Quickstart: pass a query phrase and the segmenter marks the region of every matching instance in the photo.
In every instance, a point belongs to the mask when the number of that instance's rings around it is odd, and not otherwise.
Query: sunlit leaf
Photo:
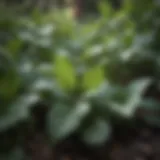
[[[70,61],[69,61],[67,57],[59,55],[56,55],[55,58],[55,66],[54,66],[56,77],[60,85],[66,89],[73,89],[75,87],[76,83],[76,75],[75,70],[73,66]]]
[[[83,86],[85,90],[91,90],[96,88],[100,86],[102,82],[103,84],[104,80],[104,71],[103,67],[99,66],[95,66],[97,67],[94,67],[90,69],[87,71],[86,72],[84,75],[83,80]]]

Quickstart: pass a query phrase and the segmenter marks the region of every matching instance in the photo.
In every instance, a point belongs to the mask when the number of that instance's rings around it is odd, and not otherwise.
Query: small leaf
[[[55,69],[54,67],[55,71],[56,77],[61,86],[65,88],[66,89],[73,89],[75,87],[76,83],[76,74],[74,68],[71,63],[67,58],[67,57],[59,55],[56,55],[55,58]]]
[[[80,102],[74,107],[69,106],[61,104],[57,104],[56,106],[52,107],[51,111],[49,112],[48,119],[48,130],[50,135],[52,139],[52,140],[56,140],[56,141],[61,139],[67,136],[68,136],[76,130],[80,125],[83,119],[87,116],[90,111],[90,105],[86,102]]]
[[[91,145],[101,145],[107,141],[105,140],[108,140],[110,138],[111,134],[111,127],[107,121],[106,123],[106,120],[98,118],[99,119],[95,119],[91,125],[85,130],[83,136],[83,140],[87,143]]]
[[[95,67],[90,69],[84,74],[83,81],[83,86],[85,90],[92,90],[100,86],[102,82],[103,84],[104,80],[104,71],[102,67],[101,66],[97,66]]]

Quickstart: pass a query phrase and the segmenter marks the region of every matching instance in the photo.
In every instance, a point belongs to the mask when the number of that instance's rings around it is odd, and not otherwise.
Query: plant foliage
[[[159,112],[159,83],[160,49],[159,45],[160,35],[160,6],[158,1],[154,0],[141,1],[135,0],[133,1],[127,1],[119,11],[113,11],[109,5],[105,6],[100,6],[102,15],[91,21],[79,22],[75,20],[68,11],[51,13],[52,14],[43,15],[35,13],[32,17],[10,16],[12,15],[1,16],[0,23],[0,123],[0,133],[5,137],[9,136],[7,146],[2,142],[0,146],[0,151],[3,159],[11,159],[3,152],[13,154],[16,160],[24,159],[23,158],[20,146],[28,132],[24,132],[28,126],[34,130],[35,118],[31,111],[38,105],[37,111],[41,109],[39,104],[45,104],[47,111],[45,128],[45,132],[49,135],[51,142],[56,143],[75,133],[78,135],[81,140],[90,145],[101,145],[110,139],[112,135],[112,126],[116,123],[122,120],[129,121],[133,121],[137,120],[137,114],[138,109],[142,109],[146,113],[141,116],[142,120],[151,125],[160,126],[160,115],[151,113]],[[16,133],[16,138],[10,135],[9,133]]]

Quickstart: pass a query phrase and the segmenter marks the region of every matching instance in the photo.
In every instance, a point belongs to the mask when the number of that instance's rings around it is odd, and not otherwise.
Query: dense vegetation
[[[8,12],[0,16],[0,104],[0,145],[1,159],[8,160],[19,160],[24,159],[23,147],[26,137],[31,134],[38,131],[47,134],[51,143],[55,144],[69,136],[75,134],[84,142],[92,146],[96,145],[101,145],[110,139],[112,135],[112,127],[117,124],[122,125],[122,124],[132,125],[140,121],[158,127],[160,126],[159,105],[159,86],[160,48],[159,44],[160,40],[160,5],[158,1],[154,0],[136,0],[132,1],[127,1],[121,9],[117,11],[113,10],[108,4],[101,3],[99,7],[100,9],[100,17],[90,20],[78,22],[69,11],[60,12],[56,11],[50,14],[44,15],[37,12],[33,13],[32,17],[21,16]]]

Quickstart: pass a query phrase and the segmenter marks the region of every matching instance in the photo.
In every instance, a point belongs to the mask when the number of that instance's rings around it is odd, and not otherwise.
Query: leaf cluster
[[[159,22],[160,14],[158,1],[148,1],[144,4],[137,0],[126,2],[120,11],[115,12],[109,5],[100,5],[101,16],[91,21],[76,22],[69,11],[59,12],[43,15],[35,13],[32,17],[18,17],[6,16],[0,20],[0,120],[0,132],[3,137],[9,137],[6,144],[6,138],[0,147],[2,152],[7,151],[12,148],[19,147],[27,133],[27,130],[34,131],[36,127],[37,116],[33,115],[33,110],[36,106],[36,112],[40,111],[42,104],[46,111],[45,120],[41,124],[53,143],[56,143],[73,134],[77,134],[81,140],[90,145],[101,145],[111,138],[112,134],[112,128],[115,123],[126,122],[134,122],[137,118],[137,112],[140,108],[143,112],[141,119],[147,123],[158,126],[160,125],[159,106],[159,75],[160,57],[159,52],[160,26]],[[16,155],[22,155],[18,148],[12,152]],[[9,133],[16,134],[12,137]],[[24,159],[20,157],[14,159]],[[38,121],[42,118],[41,116]]]

